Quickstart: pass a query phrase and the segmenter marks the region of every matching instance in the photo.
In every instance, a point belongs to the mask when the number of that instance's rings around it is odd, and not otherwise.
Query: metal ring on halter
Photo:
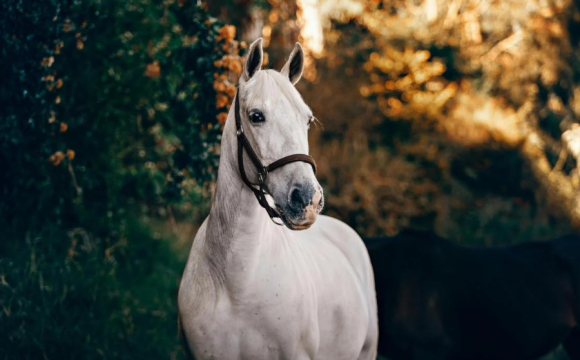
[[[267,167],[263,167],[261,172],[258,173],[258,180],[260,184],[264,184],[266,180],[268,172]]]

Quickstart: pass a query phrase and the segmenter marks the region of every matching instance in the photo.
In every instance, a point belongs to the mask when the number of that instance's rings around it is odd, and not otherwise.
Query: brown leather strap
[[[275,161],[267,166],[264,166],[253,149],[244,133],[243,127],[241,122],[239,96],[239,88],[235,98],[235,118],[238,143],[238,162],[240,174],[243,181],[253,192],[261,206],[266,210],[272,221],[278,225],[284,225],[275,221],[274,218],[281,218],[279,213],[269,205],[266,198],[265,183],[268,173],[290,163],[299,161],[309,163],[312,167],[315,174],[317,169],[316,163],[313,158],[308,155],[302,154],[298,154],[290,155]],[[250,182],[245,171],[243,157],[243,150],[247,152],[258,173],[258,184],[254,184]]]
[[[295,155],[290,155],[275,161],[267,166],[267,171],[270,172],[278,168],[288,164],[299,161],[309,163],[312,167],[316,175],[317,169],[316,163],[313,158],[307,155],[301,154],[293,154]]]

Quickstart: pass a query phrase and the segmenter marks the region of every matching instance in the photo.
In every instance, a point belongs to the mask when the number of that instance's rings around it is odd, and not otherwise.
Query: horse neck
[[[259,204],[253,193],[242,181],[238,166],[237,139],[233,111],[230,111],[222,137],[220,161],[215,193],[207,224],[205,239],[205,253],[213,275],[223,282],[229,274],[237,274],[245,268],[251,265],[252,261],[257,261],[258,249],[261,239],[271,231],[273,225],[266,212]]]

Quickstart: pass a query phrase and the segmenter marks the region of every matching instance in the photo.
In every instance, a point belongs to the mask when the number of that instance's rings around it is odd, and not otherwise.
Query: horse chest
[[[313,358],[319,343],[316,309],[311,299],[294,283],[283,283],[261,279],[265,283],[251,288],[254,290],[241,293],[233,293],[223,292],[218,295],[215,307],[200,314],[193,325],[191,340],[197,359],[229,358],[246,359],[309,359]]]
[[[197,316],[190,338],[197,359],[227,358],[252,359],[309,359],[320,358],[320,354],[330,354],[332,359],[351,359],[356,357],[361,348],[368,319],[360,314],[360,309],[364,307],[364,300],[357,289],[355,276],[349,272],[333,271],[317,272],[318,267],[271,258],[264,260],[254,268],[248,267],[227,281],[231,283],[227,290],[218,293],[214,308],[205,310]],[[348,289],[337,293],[335,284],[340,282]]]

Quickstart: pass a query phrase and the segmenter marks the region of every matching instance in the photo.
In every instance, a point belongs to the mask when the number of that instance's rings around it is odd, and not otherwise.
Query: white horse
[[[288,155],[308,152],[307,131],[313,115],[294,86],[303,73],[304,54],[301,46],[297,43],[281,72],[261,69],[263,55],[262,38],[250,45],[236,98],[237,106],[232,106],[223,133],[216,190],[210,214],[197,232],[181,282],[178,299],[180,335],[187,357],[193,356],[197,359],[259,359],[375,360],[378,339],[377,312],[373,273],[365,246],[353,229],[338,220],[323,216],[314,222],[323,206],[322,188],[317,181],[309,155]],[[283,156],[285,161],[269,173],[258,167],[260,162],[270,164]],[[274,208],[262,203],[267,192],[274,202]],[[287,227],[276,225],[269,217],[279,217]],[[244,147],[238,145],[241,140],[248,142]],[[241,158],[245,168],[238,166]]]

